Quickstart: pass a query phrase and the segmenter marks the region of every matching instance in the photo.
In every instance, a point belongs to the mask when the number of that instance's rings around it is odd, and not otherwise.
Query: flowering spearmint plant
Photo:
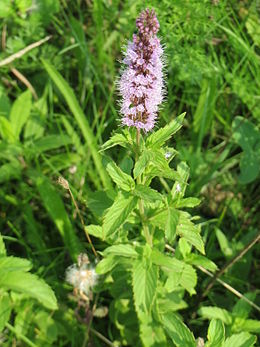
[[[122,121],[122,125],[132,126],[149,131],[153,128],[157,117],[158,107],[161,103],[163,99],[163,74],[162,70],[163,66],[162,57],[163,51],[159,39],[156,35],[159,29],[159,23],[155,15],[154,10],[147,9],[141,13],[140,17],[136,21],[138,33],[133,35],[133,41],[128,43],[126,54],[123,62],[126,66],[122,74],[119,85],[120,92],[123,98],[121,107]]]
[[[120,80],[122,124],[128,126],[114,134],[102,147],[103,151],[119,145],[127,150],[125,159],[118,165],[106,156],[106,169],[115,185],[115,190],[98,193],[89,207],[99,218],[100,224],[86,226],[87,232],[105,242],[104,250],[100,253],[103,258],[97,265],[96,270],[102,279],[98,290],[109,294],[109,316],[121,335],[119,345],[156,347],[195,347],[203,342],[201,338],[196,341],[192,333],[176,311],[186,308],[187,292],[190,296],[196,294],[197,275],[194,267],[203,263],[203,267],[214,272],[217,266],[205,256],[204,245],[200,232],[200,226],[187,210],[201,203],[198,198],[184,197],[189,175],[189,168],[185,162],[179,162],[176,171],[172,163],[177,151],[172,147],[164,145],[181,128],[185,114],[181,114],[164,127],[148,135],[148,131],[152,130],[158,115],[158,107],[163,99],[162,49],[158,37],[159,24],[154,11],[147,9],[140,14],[136,22],[137,32],[129,44],[123,62],[126,66]],[[206,346],[217,346],[212,339],[216,329],[221,328],[224,342],[224,330],[214,321],[209,328],[209,342]]]

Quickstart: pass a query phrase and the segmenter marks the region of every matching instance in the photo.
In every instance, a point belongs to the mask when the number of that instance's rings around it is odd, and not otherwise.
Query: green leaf
[[[220,229],[216,228],[215,227],[216,236],[218,240],[222,253],[227,257],[231,257],[233,255],[233,251],[229,244],[229,242],[226,236]]]
[[[136,206],[137,202],[137,198],[126,194],[127,193],[119,193],[113,204],[107,211],[104,217],[103,225],[104,237],[105,238],[109,237],[110,236],[116,232],[124,223],[129,215]]]
[[[260,333],[260,321],[251,319],[245,319],[238,317],[237,317],[232,325],[232,331],[235,332],[239,332],[243,331],[245,332]]]
[[[12,306],[10,298],[8,293],[1,292],[0,295],[0,334],[3,329],[4,329],[5,325],[8,321],[10,317],[11,311]]]
[[[180,200],[176,202],[176,208],[186,208],[184,207],[192,208],[200,204],[201,200],[197,198],[189,197],[190,198],[185,198]]]
[[[119,258],[117,258],[114,256],[109,256],[103,259],[97,264],[96,269],[96,273],[99,274],[105,274],[110,271],[120,262]]]
[[[137,315],[144,313],[142,312],[149,313],[151,308],[155,295],[157,284],[158,272],[158,268],[154,265],[147,259],[138,258],[134,263],[132,273],[133,285],[134,299]]]
[[[196,347],[195,339],[192,333],[188,328],[176,314],[172,313],[167,313],[163,315],[162,314],[161,318],[164,328],[174,344],[178,347]]]
[[[162,201],[162,196],[160,193],[153,189],[147,186],[141,184],[137,184],[133,194],[143,200],[151,202],[158,201]]]
[[[134,189],[135,185],[135,183],[132,177],[129,175],[123,172],[114,162],[110,162],[106,167],[106,169],[112,179],[116,184],[120,188],[126,191],[130,191]]]
[[[161,148],[162,145],[174,134],[182,127],[183,120],[185,116],[186,113],[183,113],[164,127],[151,134],[147,139],[146,142],[147,147],[155,149],[156,148]]]
[[[37,140],[32,142],[32,144],[30,141],[30,146],[33,146],[37,152],[41,153],[46,151],[62,147],[73,143],[70,137],[66,135],[62,134],[64,135],[49,135]]]
[[[186,289],[191,295],[195,293],[194,289],[196,285],[197,281],[197,277],[196,272],[190,265],[186,264],[182,261],[178,260],[177,259],[166,255],[154,248],[151,255],[151,259],[153,263],[161,267],[168,275],[168,279],[166,284],[166,288],[172,291],[176,286],[176,289],[179,285]]]
[[[166,219],[165,231],[165,235],[167,239],[170,243],[173,243],[176,237],[176,232],[179,219],[179,214],[177,210],[172,207],[168,207],[167,220]]]
[[[6,271],[11,272],[22,271],[26,272],[30,270],[32,267],[32,266],[31,262],[26,259],[21,258],[17,257],[9,256],[3,256],[5,257],[0,257],[0,274],[4,275],[4,274]]]
[[[247,318],[249,315],[252,309],[252,306],[245,301],[245,300],[241,298],[241,299],[238,300],[232,310],[232,314],[235,316],[243,318]],[[251,301],[255,302],[254,301],[256,297],[256,292],[248,292],[250,293],[245,293],[244,296]]]
[[[135,166],[133,171],[134,177],[135,179],[141,175],[144,171],[149,163],[152,159],[152,152],[151,152],[148,150],[144,150],[139,158],[135,164]]]
[[[3,256],[7,255],[6,254],[6,251],[5,246],[2,235],[1,234],[0,232],[0,256],[4,255]]]
[[[220,320],[224,323],[228,325],[232,324],[232,315],[226,310],[218,307],[204,306],[205,307],[201,307],[198,312],[203,318],[211,319],[215,318]]]
[[[3,183],[8,181],[12,179],[16,179],[20,178],[21,172],[22,171],[21,166],[18,161],[17,162],[16,160],[9,163],[3,164],[5,165],[0,166],[0,183]]]
[[[171,191],[173,198],[178,197],[183,198],[186,188],[189,177],[189,173],[190,171],[188,166],[185,162],[181,162],[177,167],[177,172],[181,179],[176,182],[175,183],[173,186]]]
[[[125,148],[127,148],[129,145],[129,139],[124,132],[122,133],[117,133],[110,137],[110,139],[103,144],[101,148],[101,151],[104,151],[117,145],[119,145]]]
[[[30,115],[32,103],[31,97],[32,98],[31,92],[28,90],[18,96],[11,109],[10,118],[10,122],[12,126],[13,132],[16,139],[18,140],[22,129],[28,119]]]
[[[113,255],[115,255],[127,257],[137,257],[138,254],[137,253],[132,245],[128,244],[117,244],[119,245],[114,245],[107,248],[105,250],[103,253],[104,256]]]
[[[140,334],[142,342],[144,346],[155,347],[168,347],[167,339],[162,327],[161,324],[157,323],[151,316],[152,315],[142,314],[141,319],[141,321],[139,316],[140,324]]]
[[[102,217],[106,209],[107,210],[113,204],[113,200],[109,197],[107,193],[108,191],[98,191],[94,192],[90,192],[88,195],[87,204],[88,207],[95,216]]]
[[[225,336],[225,329],[224,325],[222,321],[216,319],[212,319],[209,326],[207,335],[208,341],[206,345],[206,347],[221,347],[223,342],[224,342]]]
[[[184,213],[181,213],[178,226],[177,227],[177,234],[181,237],[182,237],[197,249],[203,254],[205,254],[204,245],[203,241],[199,233],[199,229],[186,217]]]
[[[41,198],[43,204],[46,210],[52,219],[60,233],[61,236],[73,260],[76,260],[78,255],[82,251],[82,247],[70,221],[65,209],[64,205],[61,199],[56,190],[47,178],[39,173],[35,171],[31,171],[30,176],[35,183]]]
[[[215,263],[204,256],[197,254],[190,254],[185,257],[185,261],[191,265],[202,266],[207,269],[213,272],[214,272],[217,270],[217,266]]]
[[[246,332],[241,332],[243,333],[232,335],[231,337],[227,338],[223,345],[220,347],[249,347],[254,346],[255,342],[256,344],[257,338],[254,336],[253,336]]]
[[[89,234],[95,237],[99,238],[103,238],[103,234],[102,227],[97,225],[87,225],[89,226],[85,226],[85,231]]]
[[[79,126],[82,132],[84,138],[88,146],[97,170],[99,174],[104,187],[108,189],[111,188],[111,183],[108,175],[103,166],[101,158],[99,153],[97,149],[97,145],[95,137],[86,117],[80,106],[74,93],[70,86],[54,67],[46,61],[42,60],[44,66],[46,70],[54,82],[65,99]]]
[[[57,303],[55,295],[50,286],[45,283],[42,279],[40,279],[35,275],[28,273],[18,271],[14,272],[4,273],[0,278],[0,287],[1,287],[7,290],[12,290],[21,293],[25,294],[37,300],[47,308],[53,310],[57,310]]]
[[[0,134],[2,138],[3,139],[9,142],[14,142],[15,140],[15,138],[11,123],[8,120],[8,119],[2,116],[0,116]]]

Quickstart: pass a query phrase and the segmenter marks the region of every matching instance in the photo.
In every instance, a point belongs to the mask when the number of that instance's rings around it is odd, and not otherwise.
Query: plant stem
[[[147,242],[151,247],[152,245],[152,238],[149,232],[149,229],[147,225],[146,224],[146,220],[144,210],[144,206],[143,201],[140,197],[139,202],[139,210],[142,221],[143,228],[144,232],[144,235]],[[137,150],[136,157],[136,163],[137,161],[139,156],[140,142],[140,136],[141,138],[140,130],[141,129],[137,128],[136,137]],[[138,177],[137,178],[137,184],[141,184],[141,176],[140,176]]]

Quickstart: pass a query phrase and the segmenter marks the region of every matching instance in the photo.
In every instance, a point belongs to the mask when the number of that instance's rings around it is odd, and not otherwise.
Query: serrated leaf
[[[159,148],[173,135],[182,127],[183,120],[185,116],[186,113],[183,113],[164,127],[151,134],[147,139],[146,143],[147,147],[152,148]]]
[[[110,236],[116,232],[124,223],[129,215],[135,207],[137,202],[137,198],[127,194],[119,193],[115,200],[113,204],[107,211],[104,217],[103,226],[104,238],[106,238]]]
[[[161,324],[157,323],[150,315],[142,315],[140,323],[140,334],[142,342],[144,346],[155,347],[168,347],[167,339],[162,327]]]
[[[122,189],[126,191],[129,191],[134,189],[135,185],[135,183],[132,177],[129,175],[123,172],[114,162],[110,162],[106,167],[106,169],[113,181]]]
[[[158,274],[158,268],[147,259],[139,258],[133,264],[132,274],[133,284],[134,299],[136,311],[138,315],[142,314],[143,312],[148,313],[150,312],[156,291]]]
[[[189,177],[189,174],[190,170],[188,166],[185,162],[181,162],[177,167],[177,172],[181,179],[173,185],[171,192],[174,199],[177,195],[178,199],[179,197],[183,198],[185,193],[186,188]]]
[[[197,281],[197,277],[196,272],[191,266],[175,258],[166,255],[160,252],[154,248],[151,255],[151,259],[153,263],[159,266],[164,270],[166,270],[168,277],[168,282],[169,288],[173,288],[172,284],[177,287],[179,285],[186,289],[191,295],[195,293],[194,289],[196,285]]]
[[[117,244],[119,245],[114,245],[106,248],[104,252],[103,253],[104,256],[113,255],[115,255],[127,257],[137,257],[138,253],[137,253],[132,245],[128,244]]]
[[[16,139],[19,139],[19,136],[24,125],[28,119],[30,115],[32,102],[32,97],[31,92],[28,90],[20,94],[20,95],[15,101],[11,109],[10,116],[10,122],[12,126],[13,132]]]
[[[162,314],[161,318],[164,328],[174,344],[178,347],[196,347],[195,339],[192,333],[176,314],[172,313],[167,313],[163,315]]]
[[[208,341],[206,345],[206,347],[221,347],[223,342],[224,342],[225,336],[225,329],[224,325],[222,321],[216,319],[212,319],[209,326],[207,335]]]
[[[198,312],[203,318],[211,319],[215,318],[220,320],[224,323],[228,325],[230,325],[232,322],[232,315],[226,310],[218,307],[204,306],[205,307],[201,307]]]
[[[45,283],[44,281],[34,274],[17,271],[3,274],[0,278],[0,287],[1,287],[7,290],[12,290],[21,293],[25,294],[37,300],[41,303],[47,308],[54,310],[58,309],[57,305],[57,301],[55,295],[50,286]]]
[[[183,208],[187,207],[188,208],[192,208],[199,205],[201,201],[201,200],[197,198],[190,197],[188,198],[180,199],[180,200],[176,202],[176,208]]]
[[[176,232],[179,219],[179,214],[177,210],[172,207],[168,207],[166,223],[165,228],[165,235],[167,239],[170,243],[174,242],[176,236]]]
[[[217,270],[217,266],[215,263],[204,256],[197,254],[190,254],[185,257],[185,261],[192,265],[201,266],[213,272],[214,272]]]
[[[254,346],[257,340],[256,336],[253,336],[246,332],[241,332],[243,333],[233,335],[225,340],[224,344],[220,347],[249,347]]]
[[[6,271],[11,272],[18,271],[22,271],[26,272],[30,270],[32,267],[32,266],[31,262],[26,259],[21,258],[17,257],[9,256],[3,256],[5,257],[0,257],[0,274],[4,274]]]
[[[199,233],[199,231],[197,227],[187,218],[186,218],[184,214],[181,214],[177,228],[177,234],[181,237],[182,237],[197,249],[203,254],[205,254],[204,245],[203,241]]]
[[[110,271],[118,264],[119,260],[119,259],[114,256],[109,256],[103,259],[97,264],[96,269],[96,273],[99,274],[104,274]]]
[[[150,151],[146,150],[144,150],[139,158],[135,164],[134,170],[133,171],[134,177],[135,179],[141,175],[144,171],[151,160],[152,158],[152,154]]]
[[[111,136],[109,140],[104,143],[101,148],[101,151],[104,151],[117,145],[119,145],[126,148],[129,144],[129,139],[124,135],[126,134],[121,133],[117,133],[112,136]]]
[[[133,192],[134,195],[146,201],[154,202],[155,201],[160,201],[162,200],[162,196],[160,193],[153,189],[147,186],[140,184],[138,184]]]
[[[0,334],[3,329],[4,329],[5,325],[8,321],[10,317],[11,311],[12,306],[10,298],[8,293],[6,293],[2,292],[1,294],[0,292]]]

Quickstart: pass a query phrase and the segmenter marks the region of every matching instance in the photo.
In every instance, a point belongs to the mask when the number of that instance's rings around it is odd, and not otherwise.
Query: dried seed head
[[[69,185],[68,181],[61,176],[60,176],[57,181],[57,183],[63,187],[64,189],[69,190]]]

